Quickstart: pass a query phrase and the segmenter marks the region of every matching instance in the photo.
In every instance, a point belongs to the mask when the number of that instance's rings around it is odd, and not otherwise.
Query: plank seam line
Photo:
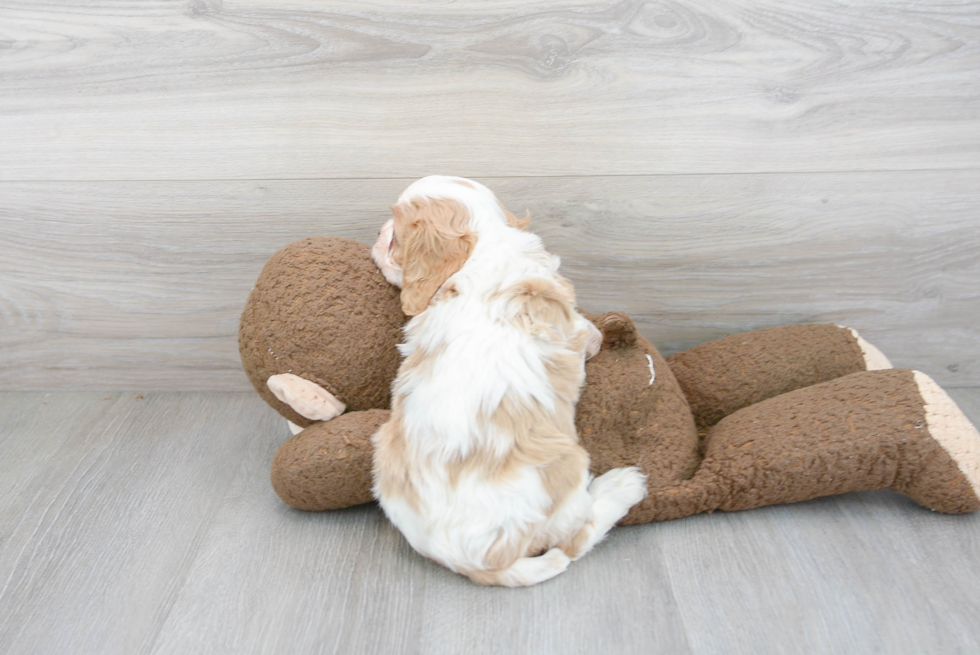
[[[980,167],[955,167],[951,168],[879,169],[759,171],[737,172],[680,172],[658,173],[608,174],[518,175],[471,175],[476,178],[489,180],[526,179],[592,179],[615,178],[736,176],[819,175],[909,173],[945,173],[958,172],[967,173],[980,171]],[[95,179],[75,179],[71,178],[45,179],[0,179],[0,184],[89,183],[137,183],[218,182],[339,181],[376,181],[413,180],[417,177],[406,175],[405,176],[351,177],[254,177],[228,178],[141,178],[119,179],[115,178]]]

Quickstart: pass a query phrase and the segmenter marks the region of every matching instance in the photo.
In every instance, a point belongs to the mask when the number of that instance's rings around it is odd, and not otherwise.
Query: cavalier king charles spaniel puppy
[[[373,491],[385,513],[416,551],[483,585],[526,586],[549,580],[591,549],[646,493],[645,476],[635,467],[614,469],[593,480],[589,474],[589,455],[578,441],[574,420],[587,357],[597,353],[603,337],[596,327],[576,311],[573,285],[557,274],[560,259],[546,252],[539,238],[526,230],[527,223],[507,211],[487,187],[459,177],[430,176],[411,184],[392,208],[394,218],[383,227],[371,255],[387,279],[401,288],[402,311],[412,318],[404,329],[405,341],[399,347],[404,358],[393,386],[391,418],[374,434]]]

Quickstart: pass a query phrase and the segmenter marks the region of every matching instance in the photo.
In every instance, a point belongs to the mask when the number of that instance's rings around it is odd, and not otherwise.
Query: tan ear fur
[[[574,330],[574,312],[575,300],[574,291],[570,284],[562,278],[553,281],[542,278],[532,278],[518,283],[501,292],[509,297],[510,320],[525,332],[535,337],[562,340],[568,337]]]
[[[498,201],[505,216],[507,225],[510,227],[525,231],[529,231],[531,219],[529,211],[528,210],[523,218],[519,219]]]
[[[476,242],[476,236],[469,228],[469,213],[463,205],[452,199],[433,198],[429,199],[417,198],[392,207],[398,244],[396,248],[396,260],[402,264],[403,282],[401,298],[403,312],[411,317],[424,311],[435,294],[448,278],[460,270],[471,253]]]

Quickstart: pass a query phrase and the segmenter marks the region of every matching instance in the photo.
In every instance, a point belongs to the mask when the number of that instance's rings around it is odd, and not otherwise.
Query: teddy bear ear
[[[626,348],[633,347],[636,342],[636,328],[631,318],[623,312],[610,312],[594,317],[589,317],[603,334],[603,348]]]

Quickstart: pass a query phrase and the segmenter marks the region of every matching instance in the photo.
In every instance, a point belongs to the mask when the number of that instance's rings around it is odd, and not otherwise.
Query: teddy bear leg
[[[372,455],[371,436],[389,419],[389,410],[367,410],[347,413],[331,421],[314,423],[281,445],[273,458],[270,477],[274,490],[286,504],[296,508],[311,511],[338,509],[372,501]]]
[[[698,345],[686,351],[669,356],[666,360],[688,399],[699,428],[711,426],[737,410],[785,393],[861,371],[890,368],[890,364],[881,352],[850,328],[827,324],[786,326],[763,329],[736,335]]]
[[[905,494],[923,506],[946,513],[970,512],[980,508],[980,434],[954,403],[926,374],[908,370],[865,371],[779,396],[730,415],[711,430],[706,443],[704,463],[724,481],[717,508],[730,511],[848,492],[891,488]]]
[[[893,489],[932,510],[948,513],[972,512],[980,508],[980,434],[946,393],[926,375],[912,370],[864,371],[782,395],[733,413],[713,427],[706,437],[702,464],[690,480],[650,491],[647,499],[631,511],[624,524],[670,519],[718,509],[732,511],[855,491]]]

